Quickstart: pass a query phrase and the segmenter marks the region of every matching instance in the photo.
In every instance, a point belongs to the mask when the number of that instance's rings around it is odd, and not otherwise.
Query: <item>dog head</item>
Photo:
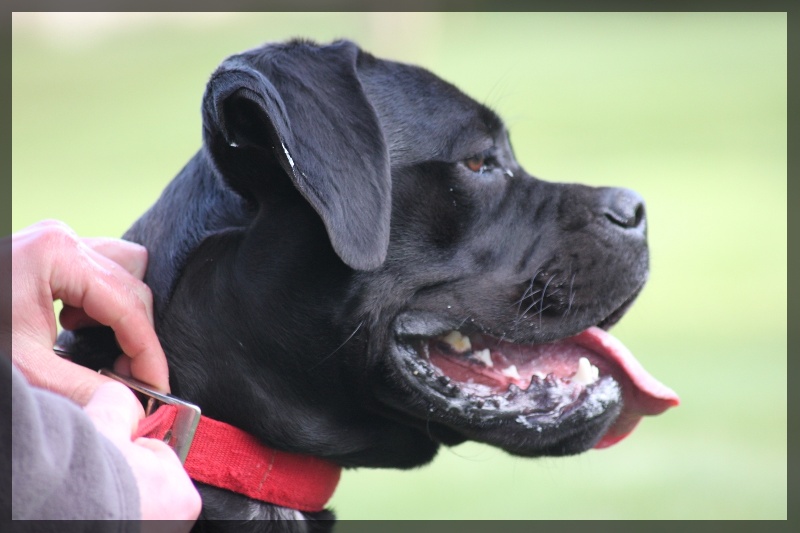
[[[524,456],[571,454],[611,444],[628,434],[643,415],[657,414],[678,402],[673,392],[650,377],[620,343],[604,332],[620,318],[642,288],[649,272],[643,199],[629,190],[543,182],[526,173],[515,159],[505,125],[495,113],[424,69],[373,57],[345,40],[326,46],[294,41],[256,48],[227,59],[211,77],[203,101],[204,148],[127,235],[150,249],[149,283],[155,295],[158,332],[169,358],[174,392],[200,404],[208,415],[236,424],[277,447],[325,456],[350,466],[414,466],[430,459],[439,445],[476,439]]]

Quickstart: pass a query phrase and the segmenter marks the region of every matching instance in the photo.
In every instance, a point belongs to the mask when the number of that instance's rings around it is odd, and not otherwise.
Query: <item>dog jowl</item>
[[[629,434],[642,416],[657,414],[678,403],[676,395],[649,375],[621,343],[605,332],[621,318],[644,285],[649,271],[644,200],[631,190],[546,182],[527,174],[515,160],[504,124],[495,113],[422,68],[376,58],[346,40],[323,46],[305,41],[266,45],[228,58],[210,78],[202,105],[204,146],[125,236],[146,246],[151,256],[146,280],[154,292],[157,330],[170,363],[172,393],[199,404],[205,414],[238,427],[274,449],[319,457],[345,467],[413,467],[430,461],[439,447],[475,439],[523,456],[566,455],[613,444]],[[116,352],[103,332],[85,330],[63,339],[86,365],[103,366]],[[206,517],[260,516],[236,494],[203,492]]]

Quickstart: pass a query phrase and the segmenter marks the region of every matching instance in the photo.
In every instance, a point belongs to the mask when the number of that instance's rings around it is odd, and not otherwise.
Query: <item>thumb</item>
[[[106,382],[98,387],[84,409],[87,414],[93,421],[98,430],[113,442],[130,442],[133,435],[137,428],[139,419],[143,417],[144,413],[141,405],[130,389],[118,382]]]

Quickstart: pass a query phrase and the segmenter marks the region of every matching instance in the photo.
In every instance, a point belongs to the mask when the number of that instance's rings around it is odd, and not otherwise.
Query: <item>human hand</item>
[[[201,499],[174,451],[160,440],[140,437],[132,441],[141,415],[141,408],[133,393],[123,385],[112,381],[98,387],[84,409],[99,431],[119,449],[133,472],[139,491],[142,520],[171,520],[159,523],[158,532],[187,532],[197,518],[201,508]]]
[[[112,380],[55,355],[53,348],[57,332],[53,302],[59,299],[65,304],[59,319],[66,329],[101,324],[112,327],[123,353],[115,362],[115,370],[121,374],[130,375],[163,391],[169,391],[168,372],[165,356],[156,336],[153,325],[152,295],[142,280],[146,268],[147,254],[143,246],[117,239],[81,239],[66,224],[56,221],[43,221],[12,235],[10,262],[12,269],[12,320],[11,332],[14,362],[32,385],[51,390],[84,405],[100,385]]]

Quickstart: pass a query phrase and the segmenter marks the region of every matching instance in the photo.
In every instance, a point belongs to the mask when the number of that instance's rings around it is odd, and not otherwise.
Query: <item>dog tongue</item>
[[[669,408],[679,405],[679,399],[676,393],[649,374],[623,344],[609,333],[597,327],[591,327],[569,340],[601,356],[616,367],[611,372],[614,377],[622,385],[624,406],[622,412],[614,424],[594,447],[598,449],[608,447],[620,441],[629,435],[643,416],[660,414]]]

